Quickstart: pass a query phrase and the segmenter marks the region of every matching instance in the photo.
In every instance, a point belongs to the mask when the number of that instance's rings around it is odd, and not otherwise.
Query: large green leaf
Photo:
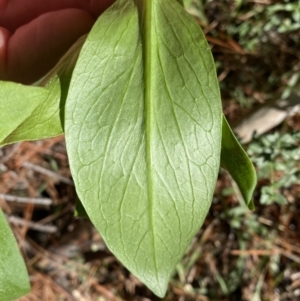
[[[223,114],[222,131],[222,141],[221,162],[221,166],[228,171],[237,184],[241,192],[246,204],[250,209],[254,209],[254,204],[252,200],[252,195],[256,185],[257,180],[256,173],[255,169],[252,163],[247,154],[239,143],[232,131],[224,115]]]
[[[98,19],[83,48],[73,74],[66,106],[65,132],[71,169],[79,196],[88,214],[109,247],[119,260],[158,296],[165,295],[169,278],[188,246],[191,240],[202,224],[210,206],[220,162],[222,116],[218,83],[210,49],[200,28],[175,0],[155,0],[149,1],[119,0]]]
[[[27,86],[11,82],[0,81],[0,118],[1,122],[0,133],[0,146],[16,142],[27,140],[34,140],[53,137],[63,133],[59,112],[60,112],[60,85],[58,77],[54,77],[45,88],[39,87]]]
[[[30,291],[30,287],[28,275],[24,262],[20,254],[16,241],[12,232],[4,217],[2,210],[0,208],[0,301],[10,301],[22,296]]]

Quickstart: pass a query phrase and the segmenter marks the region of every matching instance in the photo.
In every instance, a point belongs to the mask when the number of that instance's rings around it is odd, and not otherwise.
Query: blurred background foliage
[[[240,113],[243,109],[248,108],[258,103],[262,103],[279,95],[288,97],[293,89],[299,87],[300,65],[300,0],[225,0],[221,1],[211,0],[185,0],[185,4],[189,12],[196,17],[211,43],[221,84],[221,90],[225,108],[232,107],[234,102],[236,113]]]

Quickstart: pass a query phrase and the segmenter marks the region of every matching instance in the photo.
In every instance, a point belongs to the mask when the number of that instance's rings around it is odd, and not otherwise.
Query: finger
[[[60,58],[78,38],[89,31],[94,23],[94,19],[86,12],[76,9],[68,9],[57,11],[44,14],[28,24],[21,27],[14,33],[8,41],[6,63],[6,74],[2,74],[2,79],[20,82],[29,84],[40,78],[56,64]]]
[[[0,0],[0,26],[6,28],[12,32],[16,30],[19,27],[27,23],[41,15],[48,12],[71,8],[81,9],[91,14],[95,19],[106,9],[113,3],[116,1],[114,0],[89,0],[91,1],[83,0],[32,0]]]
[[[7,52],[7,47],[9,38],[11,35],[9,31],[7,29],[0,27],[0,78],[2,73],[3,74],[4,74],[6,70]]]

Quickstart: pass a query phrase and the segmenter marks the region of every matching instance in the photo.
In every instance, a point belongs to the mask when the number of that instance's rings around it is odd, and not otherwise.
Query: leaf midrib
[[[143,28],[142,32],[143,36],[144,72],[145,89],[144,94],[145,109],[146,149],[146,160],[147,174],[148,188],[149,212],[150,224],[152,235],[153,252],[153,256],[156,272],[156,279],[159,284],[158,269],[156,254],[156,248],[154,220],[154,197],[153,190],[154,186],[153,181],[152,145],[151,144],[153,140],[152,136],[153,134],[153,114],[152,93],[152,66],[153,62],[151,58],[152,58],[152,37],[153,15],[153,10],[154,0],[144,0],[145,5],[144,7],[145,11],[144,13]]]

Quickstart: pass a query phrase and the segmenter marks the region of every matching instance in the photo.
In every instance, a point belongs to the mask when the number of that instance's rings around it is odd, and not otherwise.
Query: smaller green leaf
[[[0,146],[26,140],[35,140],[48,138],[57,136],[63,133],[64,115],[64,111],[65,101],[67,97],[69,85],[74,67],[76,63],[79,52],[87,36],[83,36],[76,42],[62,58],[59,62],[44,78],[39,81],[38,85],[46,87],[40,87],[26,86],[11,82],[0,82],[0,118],[1,122],[0,135]]]
[[[54,77],[45,88],[29,86],[27,86],[11,82],[0,82],[0,89],[1,93],[0,98],[0,118],[1,122],[0,135],[0,146],[26,140],[35,140],[53,137],[63,133],[63,131],[60,119],[60,83],[58,77]]]
[[[249,209],[254,210],[254,204],[252,200],[252,195],[256,185],[257,179],[255,170],[253,164],[233,133],[224,115],[223,114],[222,131],[222,138],[221,161],[221,167],[227,170],[230,174],[237,184],[240,190],[245,202]]]
[[[83,205],[79,199],[77,199],[76,202],[76,206],[74,216],[76,217],[85,218],[89,219],[89,217]]]
[[[18,249],[17,243],[11,230],[5,219],[3,212],[2,212],[0,208],[0,301],[8,301],[13,300],[24,295],[30,291],[30,287],[28,275],[26,267]]]

